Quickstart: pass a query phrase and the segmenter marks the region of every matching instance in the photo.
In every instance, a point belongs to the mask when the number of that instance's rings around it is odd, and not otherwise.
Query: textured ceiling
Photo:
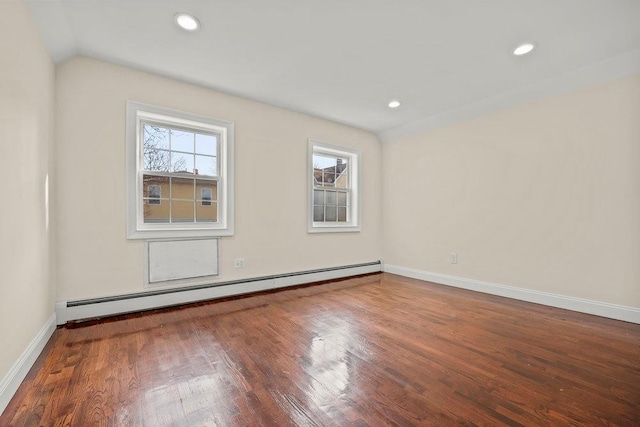
[[[51,55],[58,63],[79,54],[121,64],[373,131],[386,140],[442,122],[498,108],[568,88],[574,83],[584,84],[640,71],[640,0],[393,0],[205,0],[193,1],[163,0],[27,0]],[[186,33],[175,26],[172,19],[177,12],[193,13],[203,24],[199,32]],[[509,52],[522,41],[534,41],[539,47],[530,56],[516,58]],[[401,99],[403,105],[394,111],[386,107],[390,99]]]

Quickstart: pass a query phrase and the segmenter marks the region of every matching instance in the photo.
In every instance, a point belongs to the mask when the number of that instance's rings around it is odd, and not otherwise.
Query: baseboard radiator
[[[157,290],[98,298],[56,302],[56,312],[57,324],[61,325],[68,322],[142,311],[231,296],[276,289],[316,282],[379,272],[383,271],[381,261],[364,263],[297,272],[213,283],[209,284]]]

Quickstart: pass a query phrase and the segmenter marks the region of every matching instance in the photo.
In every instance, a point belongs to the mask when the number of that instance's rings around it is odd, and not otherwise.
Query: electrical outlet
[[[244,268],[245,265],[244,264],[245,261],[244,258],[236,258],[234,262],[234,267],[237,268]]]
[[[458,257],[456,253],[452,253],[450,257],[450,260],[451,264],[457,264],[458,261]]]

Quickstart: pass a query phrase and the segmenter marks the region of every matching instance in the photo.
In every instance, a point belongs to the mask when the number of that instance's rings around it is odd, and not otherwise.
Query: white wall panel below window
[[[157,241],[148,241],[146,245],[148,271],[146,283],[153,285],[163,282],[218,275],[218,239],[193,239],[191,240]]]

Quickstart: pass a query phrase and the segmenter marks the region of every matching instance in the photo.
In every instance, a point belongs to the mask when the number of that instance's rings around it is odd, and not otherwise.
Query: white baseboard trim
[[[56,301],[56,308],[57,320],[59,325],[72,321],[141,311],[226,297],[322,281],[378,272],[382,271],[381,263],[377,261],[368,263],[263,277],[245,279],[208,285],[168,289],[132,294],[78,301]]]
[[[54,312],[42,328],[29,344],[4,377],[0,382],[0,414],[2,414],[24,379],[40,354],[51,337],[56,327],[56,315]]]
[[[640,324],[640,308],[618,305],[568,296],[498,284],[471,279],[447,275],[393,265],[385,264],[384,271],[390,273],[412,278],[494,295],[575,311],[634,323]]]

